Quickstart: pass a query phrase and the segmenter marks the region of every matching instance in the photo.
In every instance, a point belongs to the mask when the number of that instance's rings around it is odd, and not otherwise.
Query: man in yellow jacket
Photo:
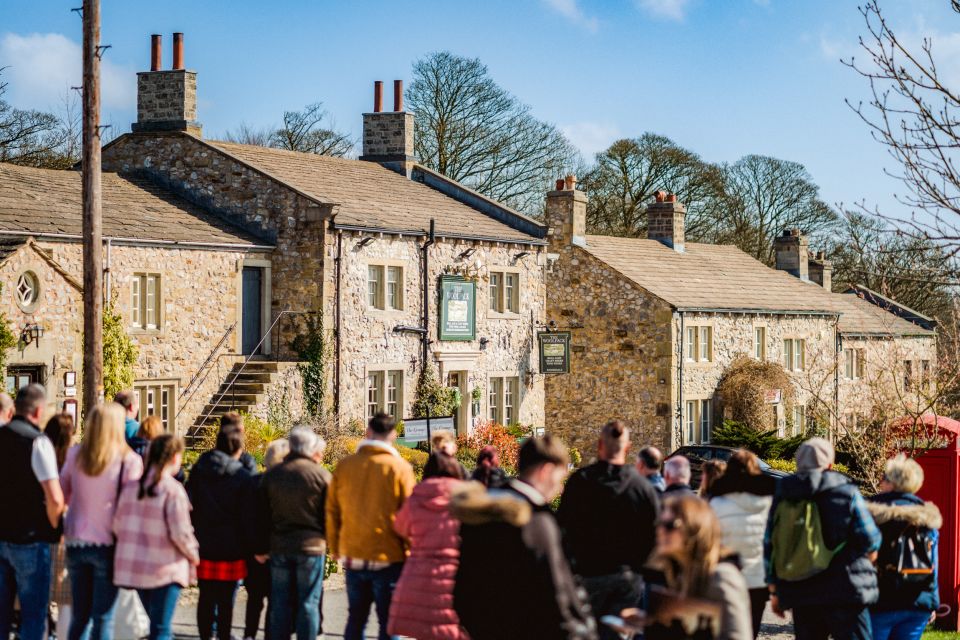
[[[415,481],[412,466],[402,459],[393,445],[396,438],[395,420],[387,414],[379,413],[370,419],[364,440],[359,443],[356,453],[341,461],[334,472],[326,503],[326,532],[329,553],[345,566],[348,601],[348,618],[344,634],[345,640],[362,640],[371,604],[375,604],[380,625],[379,640],[388,640],[387,626],[391,597],[407,554],[405,542],[393,529],[395,515],[414,489]]]

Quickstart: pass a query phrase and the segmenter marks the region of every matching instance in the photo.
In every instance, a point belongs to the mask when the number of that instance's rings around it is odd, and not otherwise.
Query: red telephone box
[[[929,450],[915,456],[924,471],[924,483],[918,494],[920,498],[935,503],[940,510],[943,517],[943,525],[939,533],[939,557],[938,578],[941,603],[948,605],[951,609],[950,615],[937,621],[939,627],[950,630],[958,631],[958,607],[960,607],[960,536],[958,530],[958,521],[960,521],[960,440],[955,433],[951,433],[952,439],[946,448]],[[946,431],[941,423],[941,433]]]

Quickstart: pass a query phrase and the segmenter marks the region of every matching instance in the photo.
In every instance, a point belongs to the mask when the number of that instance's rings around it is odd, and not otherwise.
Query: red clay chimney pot
[[[675,194],[671,193],[666,195],[666,197],[665,201],[669,203],[674,203],[677,201],[677,197]]]
[[[162,37],[160,34],[153,34],[151,37],[151,71],[159,71],[161,67]]]
[[[175,32],[173,35],[173,61],[172,70],[184,70],[183,32]]]
[[[562,178],[556,180],[556,191],[560,191],[564,189],[565,182],[566,181]]]
[[[394,80],[394,112],[403,112],[403,80]]]
[[[660,190],[655,192],[654,197],[655,195],[655,200],[656,202],[661,203],[665,201],[667,195],[665,191]]]
[[[568,174],[565,179],[565,188],[568,190],[574,190],[577,181],[575,176],[572,174]]]
[[[382,111],[383,107],[383,81],[375,81],[374,86],[374,112],[378,113]]]

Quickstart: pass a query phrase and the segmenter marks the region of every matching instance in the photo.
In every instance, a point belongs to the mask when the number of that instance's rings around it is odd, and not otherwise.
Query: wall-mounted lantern
[[[31,342],[35,342],[39,349],[39,339],[43,336],[44,332],[43,328],[37,324],[31,324],[33,325],[28,325],[23,328],[20,335],[20,342],[23,346],[24,350]]]

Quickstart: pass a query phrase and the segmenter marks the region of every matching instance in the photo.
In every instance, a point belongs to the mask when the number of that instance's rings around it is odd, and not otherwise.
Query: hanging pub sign
[[[440,283],[440,289],[439,340],[444,341],[473,341],[476,336],[476,283],[459,277],[451,276],[442,276]]]
[[[561,374],[570,372],[570,340],[571,334],[567,332],[538,332],[540,359],[540,373],[547,374]]]

